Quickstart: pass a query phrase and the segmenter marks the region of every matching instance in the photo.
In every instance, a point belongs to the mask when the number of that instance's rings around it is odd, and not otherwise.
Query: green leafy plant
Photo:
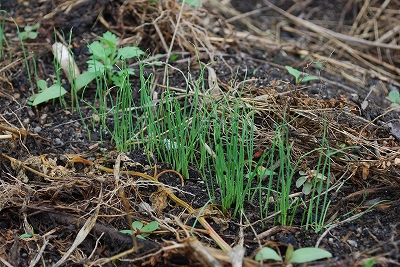
[[[286,251],[284,263],[305,263],[326,258],[331,258],[332,254],[325,250],[318,248],[311,248],[313,247],[306,248],[302,248],[295,250],[291,244],[289,244]],[[283,261],[281,257],[276,251],[268,247],[263,247],[255,256],[255,260],[259,261],[264,260],[268,260]]]
[[[328,178],[327,177],[320,173],[318,173],[314,170],[307,169],[309,170],[305,171],[299,171],[300,176],[296,182],[296,187],[299,188],[303,185],[302,192],[306,195],[310,194],[312,188],[314,184],[314,179],[316,179],[318,184],[319,183],[324,181]]]
[[[28,25],[24,27],[24,31],[18,33],[20,39],[22,40],[31,39],[36,39],[38,35],[37,30],[40,26],[40,25],[41,24],[37,23],[31,26]]]
[[[77,77],[76,86],[78,90],[90,82],[97,77],[105,77],[108,85],[121,86],[124,82],[125,73],[133,74],[134,70],[131,68],[121,68],[120,63],[125,60],[130,58],[139,57],[145,53],[138,47],[129,46],[120,48],[118,46],[118,39],[116,35],[108,31],[103,34],[103,37],[99,37],[99,41],[96,41],[88,45],[89,52],[91,53],[90,58],[87,62],[88,64],[88,70]]]
[[[392,108],[394,106],[399,106],[400,104],[400,95],[399,91],[393,90],[392,91],[391,90],[386,98],[387,99],[392,102],[391,104]]]
[[[127,234],[134,235],[138,238],[140,239],[144,239],[148,236],[158,228],[158,223],[157,221],[153,221],[145,225],[142,222],[138,221],[134,221],[132,224],[132,230],[121,230],[120,232]]]
[[[303,76],[302,78],[303,73],[300,71],[290,66],[285,66],[285,67],[289,73],[290,74],[295,77],[295,81],[296,85],[302,82],[305,82],[313,80],[317,80],[319,79],[318,77],[309,75],[310,76]]]
[[[375,264],[375,259],[373,258],[367,258],[369,259],[365,259],[363,262],[363,266],[366,267],[373,267]]]
[[[111,133],[113,139],[117,146],[117,150],[122,151],[127,151],[130,147],[130,143],[127,142],[134,133],[135,125],[133,120],[134,110],[134,103],[132,97],[132,90],[130,82],[131,75],[134,74],[134,69],[127,67],[126,59],[138,58],[145,53],[140,48],[132,46],[122,47],[118,47],[118,39],[116,35],[108,31],[97,40],[87,46],[91,55],[87,62],[88,66],[87,71],[77,76],[74,82],[74,92],[78,92],[80,89],[85,88],[91,81],[96,80],[96,86],[95,103],[90,104],[100,121],[101,133],[103,129]],[[106,119],[108,115],[114,116],[114,127],[110,129]]]
[[[28,101],[28,104],[35,106],[47,101],[50,100],[61,97],[67,93],[67,91],[60,85],[62,84],[56,83],[54,84],[49,87],[47,86],[47,82],[43,80],[37,80],[37,85],[39,89],[39,93],[36,94],[30,97]]]

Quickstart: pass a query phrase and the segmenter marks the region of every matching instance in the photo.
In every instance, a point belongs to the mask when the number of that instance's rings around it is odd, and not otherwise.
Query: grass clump
[[[209,173],[215,173],[215,182],[218,186],[220,193],[222,208],[225,212],[232,206],[234,217],[238,211],[242,210],[245,199],[251,187],[251,178],[246,177],[246,173],[252,172],[252,167],[251,158],[253,153],[254,129],[254,122],[253,111],[238,99],[232,98],[233,99],[225,98],[219,102],[219,109],[213,109],[213,119],[212,123],[213,135],[208,138],[213,152],[208,163],[214,170]]]

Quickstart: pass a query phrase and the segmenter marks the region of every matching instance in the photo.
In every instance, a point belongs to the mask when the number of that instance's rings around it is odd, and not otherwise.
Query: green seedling
[[[251,172],[247,174],[246,173],[246,178],[248,179],[254,176],[256,176],[260,179],[262,180],[266,178],[278,174],[272,170],[266,168],[261,166],[259,166],[256,170],[256,171]]]
[[[134,73],[133,68],[128,68],[122,69],[120,66],[121,61],[143,55],[144,53],[140,48],[131,46],[119,48],[118,45],[118,39],[116,35],[108,31],[101,37],[99,37],[100,40],[88,45],[88,49],[91,54],[90,58],[87,62],[88,66],[88,70],[77,77],[76,86],[76,90],[78,90],[85,86],[97,77],[106,77],[107,85],[114,85],[120,87],[125,81],[125,75],[126,71],[130,74]]]
[[[305,82],[313,80],[318,80],[319,78],[315,76],[303,76],[302,78],[303,73],[300,71],[290,66],[285,66],[285,67],[289,73],[290,74],[295,77],[295,81],[296,85],[302,82]]]
[[[174,62],[178,60],[180,56],[177,54],[171,54],[170,59],[171,62]]]
[[[153,221],[145,225],[141,222],[140,221],[136,221],[132,223],[132,229],[134,230],[121,230],[120,232],[127,234],[134,235],[138,238],[140,239],[144,239],[148,236],[158,228],[158,223],[157,221]]]
[[[38,105],[49,100],[59,98],[66,94],[67,92],[61,85],[57,83],[52,85],[48,88],[47,85],[46,81],[42,80],[37,80],[37,85],[39,89],[39,93],[36,94],[30,97],[28,101],[28,104],[34,106]]]
[[[363,261],[363,267],[373,267],[375,265],[375,261],[374,258],[370,258]]]
[[[185,0],[185,4],[187,4],[195,8],[200,8],[201,6],[201,0]]]
[[[392,102],[391,105],[391,107],[398,106],[400,105],[400,95],[399,91],[393,90],[392,90],[386,98],[387,99]]]
[[[34,235],[34,230],[32,226],[30,224],[29,226],[31,233],[25,233],[20,235],[19,238],[22,239],[27,239],[32,238],[35,234]]]
[[[302,192],[306,195],[310,194],[312,187],[314,183],[314,179],[317,179],[319,183],[320,182],[325,181],[327,177],[320,173],[318,173],[314,170],[309,170],[305,171],[299,171],[299,173],[301,176],[299,178],[296,182],[296,187],[299,188],[303,185]]]
[[[40,25],[41,24],[37,23],[31,26],[28,25],[24,27],[24,31],[23,31],[18,34],[20,39],[22,40],[31,39],[36,39],[38,35],[37,30],[40,26]]]
[[[318,248],[311,248],[313,247],[306,248],[302,248],[295,250],[291,244],[289,244],[286,253],[284,263],[305,263],[326,258],[331,258],[332,254],[325,250]],[[264,247],[255,255],[255,260],[259,261],[264,260],[268,260],[283,261],[276,251],[268,247]]]

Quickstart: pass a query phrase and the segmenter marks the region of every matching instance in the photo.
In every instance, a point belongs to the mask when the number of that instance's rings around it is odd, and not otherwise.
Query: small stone
[[[41,132],[42,128],[39,126],[38,126],[33,129],[34,133],[38,133]]]
[[[347,241],[350,246],[357,247],[358,246],[356,241],[348,239]]]

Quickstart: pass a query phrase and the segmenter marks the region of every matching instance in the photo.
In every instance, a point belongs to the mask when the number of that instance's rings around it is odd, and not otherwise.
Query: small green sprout
[[[61,84],[56,83],[48,87],[46,81],[42,80],[37,80],[37,85],[39,89],[39,93],[36,94],[30,97],[28,101],[28,104],[34,106],[38,105],[49,100],[55,99],[61,97],[68,92],[60,85]]]
[[[386,98],[387,99],[392,102],[391,105],[391,107],[395,106],[399,106],[400,104],[400,95],[399,91],[393,90],[392,90]]]
[[[303,186],[302,191],[305,195],[306,195],[310,194],[313,184],[314,179],[317,179],[319,183],[325,180],[326,180],[326,176],[320,173],[316,174],[318,173],[314,170],[308,170],[306,171],[299,171],[300,176],[301,175],[297,181],[296,182],[296,187],[298,188],[302,186]]]
[[[331,258],[332,254],[325,250],[318,248],[308,247],[310,248],[302,248],[295,250],[291,244],[289,244],[286,253],[284,263],[305,263],[310,262],[321,259],[327,258]],[[276,251],[268,247],[264,247],[256,254],[255,259],[257,261],[264,260],[268,260],[283,261]]]
[[[145,225],[141,222],[140,221],[136,221],[132,223],[132,227],[133,231],[131,230],[121,230],[120,232],[131,235],[134,234],[137,238],[142,239],[146,239],[144,238],[150,235],[150,234],[158,228],[158,223],[157,221],[153,221]]]
[[[18,35],[21,40],[30,39],[36,39],[38,35],[39,34],[35,31],[41,26],[39,25],[41,24],[37,23],[31,26],[28,25],[24,27],[24,31],[20,32]]]
[[[373,267],[375,263],[375,262],[374,258],[368,258],[370,259],[365,259],[363,262],[363,267]]]
[[[34,231],[34,230],[32,226],[33,225],[29,225],[30,229],[31,229],[31,233],[25,233],[20,235],[19,238],[22,239],[29,239],[33,237],[34,234],[35,236]]]
[[[290,74],[295,77],[295,79],[296,85],[302,82],[305,82],[313,80],[318,80],[319,78],[315,76],[306,76],[300,77],[302,76],[302,72],[290,66],[285,66],[285,67],[289,73]]]
[[[270,176],[276,175],[277,173],[272,170],[266,168],[261,166],[259,166],[256,171],[246,174],[246,178],[248,178],[248,179],[254,176],[256,176],[260,179],[262,180]]]
[[[201,6],[201,0],[185,0],[185,4],[187,4],[195,8],[200,8]]]

